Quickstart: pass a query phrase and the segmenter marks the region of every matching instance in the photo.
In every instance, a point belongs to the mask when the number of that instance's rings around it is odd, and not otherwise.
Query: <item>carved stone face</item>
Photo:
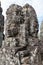
[[[14,37],[18,34],[19,30],[19,21],[18,21],[16,16],[13,15],[11,18],[9,16],[8,23],[8,24],[7,28],[8,36],[13,37]]]
[[[26,26],[26,30],[27,30],[29,34],[27,35],[37,37],[38,31],[38,23],[36,13],[32,6],[31,6],[27,4],[25,5],[24,5],[22,10],[23,12],[25,22],[24,22]]]
[[[21,15],[21,11],[18,6],[18,9],[16,5],[16,7],[14,6],[13,8],[9,8],[9,10],[7,12],[7,33],[9,34],[6,34],[10,37],[16,37],[17,36],[19,32],[20,24],[22,24],[23,20],[23,17]],[[10,12],[10,10],[11,10],[11,11]]]

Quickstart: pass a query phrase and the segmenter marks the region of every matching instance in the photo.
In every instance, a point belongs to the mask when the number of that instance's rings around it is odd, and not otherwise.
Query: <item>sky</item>
[[[3,10],[3,14],[6,18],[6,11],[8,7],[12,4],[17,4],[22,6],[27,3],[31,5],[32,5],[36,12],[39,24],[41,24],[41,23],[43,20],[43,0],[0,0],[1,2],[1,3]]]

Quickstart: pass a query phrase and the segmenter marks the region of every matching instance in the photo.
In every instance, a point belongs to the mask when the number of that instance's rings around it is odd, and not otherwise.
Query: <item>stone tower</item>
[[[5,49],[6,49],[6,51],[8,51],[7,53],[9,54],[6,56],[11,55],[9,56],[10,60],[13,60],[11,61],[12,65],[14,64],[17,64],[20,65],[20,64],[26,64],[26,65],[30,63],[31,65],[34,65],[34,59],[37,58],[37,55],[36,54],[38,50],[38,47],[37,46],[36,47],[34,46],[36,44],[37,45],[38,44],[38,41],[36,37],[37,37],[37,34],[38,34],[38,20],[37,19],[36,13],[35,10],[33,9],[33,7],[28,4],[27,4],[22,7],[20,6],[15,4],[12,4],[11,6],[9,6],[9,8],[7,9],[6,14],[8,16],[6,17],[6,31],[5,31],[5,42],[6,44],[5,45],[6,48]],[[35,52],[34,54],[35,54],[35,57],[33,56],[33,52]],[[8,58],[9,65],[11,65]],[[13,59],[10,58],[10,56],[12,56]],[[6,49],[8,47],[8,50]],[[10,53],[9,53],[9,50],[10,50]],[[33,57],[33,60],[32,60]],[[33,15],[33,14],[35,14]],[[33,48],[35,48],[33,49]],[[13,50],[11,51],[11,50]],[[37,50],[35,51],[35,50]],[[13,55],[15,55],[13,56]],[[7,60],[7,58],[6,59]],[[5,62],[7,62],[5,61]],[[16,62],[16,61],[18,61]],[[37,41],[37,42],[36,42]],[[36,42],[36,43],[35,42]],[[32,53],[31,53],[32,52]],[[14,58],[13,57],[14,57]],[[27,60],[27,61],[26,60]],[[13,62],[14,61],[14,62]],[[26,61],[26,62],[25,62]],[[38,62],[37,63],[38,63]]]
[[[39,41],[37,37],[38,29],[38,23],[36,13],[33,8],[33,7],[28,4],[27,4],[22,7],[18,5],[14,4],[10,5],[6,12],[7,17],[6,18],[6,22],[5,37],[4,44],[2,46],[0,50],[0,65],[39,65],[40,64],[41,65],[40,55],[39,50],[39,46],[38,48]],[[34,16],[33,14],[34,12]]]

